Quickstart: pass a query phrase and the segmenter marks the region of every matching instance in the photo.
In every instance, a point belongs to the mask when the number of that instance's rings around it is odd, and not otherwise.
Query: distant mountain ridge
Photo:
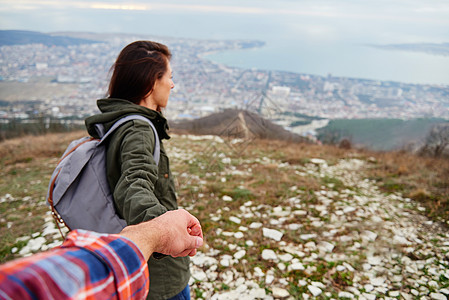
[[[293,133],[285,129],[281,126],[273,123],[255,113],[244,110],[232,109],[227,109],[222,112],[216,113],[199,119],[174,122],[170,126],[173,131],[177,133],[181,133],[199,135],[215,135],[223,137],[239,138],[244,139],[254,139],[252,138],[264,139],[283,140],[293,142],[310,142],[310,140],[302,136]]]
[[[38,44],[43,44],[47,46],[64,46],[86,44],[98,43],[98,41],[91,40],[87,39],[65,36],[48,34],[33,31],[15,30],[0,30],[0,46],[13,45]]]

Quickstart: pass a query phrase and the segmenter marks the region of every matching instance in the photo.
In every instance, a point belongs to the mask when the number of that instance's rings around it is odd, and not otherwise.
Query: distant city
[[[172,64],[175,86],[165,113],[169,120],[190,119],[202,117],[229,108],[238,108],[258,112],[263,116],[297,133],[309,134],[315,129],[326,125],[329,119],[396,118],[402,119],[425,118],[440,118],[449,119],[449,86],[408,84],[403,83],[328,76],[318,76],[279,71],[235,68],[212,62],[206,58],[208,53],[261,46],[262,42],[235,40],[194,40],[157,37],[152,39],[168,45],[173,54]],[[127,44],[143,37],[119,35],[98,36],[99,43],[64,46],[46,46],[42,44],[10,45],[0,47],[0,120],[5,123],[12,119],[27,119],[42,115],[60,119],[82,119],[98,112],[95,100],[106,96],[110,68],[121,49]],[[24,92],[32,83],[34,91]]]

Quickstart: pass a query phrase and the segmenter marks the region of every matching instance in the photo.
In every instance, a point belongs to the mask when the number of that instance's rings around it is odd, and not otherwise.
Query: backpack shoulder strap
[[[96,124],[97,130],[102,137],[101,137],[101,141],[98,143],[100,144],[113,132],[120,126],[125,123],[131,120],[136,120],[136,119],[144,121],[148,123],[151,127],[153,131],[155,139],[155,146],[154,150],[153,157],[157,165],[159,164],[160,156],[160,143],[157,131],[153,123],[147,118],[140,115],[129,115],[120,119],[116,122],[114,124],[104,135],[101,134],[105,131],[101,128],[98,127],[103,125],[101,124]]]

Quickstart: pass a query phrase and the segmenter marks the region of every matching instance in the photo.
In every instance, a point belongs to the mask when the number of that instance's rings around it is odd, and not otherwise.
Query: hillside
[[[185,133],[197,135],[215,135],[227,138],[235,138],[251,140],[252,139],[270,139],[294,142],[307,142],[307,139],[284,129],[283,127],[273,123],[255,113],[243,110],[231,109],[227,109],[222,112],[212,114],[208,116],[198,119],[181,121],[171,124],[171,129],[177,133]]]
[[[388,119],[381,118],[377,119],[341,119],[331,120],[327,126],[318,130],[319,135],[319,139],[325,142],[330,139],[339,139],[344,138],[348,139],[356,146],[378,151],[387,151],[404,149],[414,144],[420,145],[423,142],[433,126],[437,124],[447,122],[447,120],[436,118],[424,118],[407,120],[395,119]]]
[[[198,217],[202,224],[206,245],[192,260],[192,273],[191,290],[193,299],[285,299],[305,299],[311,297],[317,299],[346,298],[373,299],[377,298],[432,299],[445,299],[449,294],[449,222],[449,161],[417,157],[406,153],[394,152],[379,153],[275,140],[237,139],[230,143],[216,136],[173,135],[171,139],[164,143],[171,161],[177,187],[180,205]],[[44,203],[48,180],[58,158],[69,141],[86,133],[77,132],[10,140],[0,143],[0,208],[1,262],[58,245],[61,240]]]
[[[40,44],[48,46],[64,46],[86,44],[99,43],[92,40],[67,36],[55,35],[48,34],[34,31],[14,30],[0,30],[0,46],[13,45]]]

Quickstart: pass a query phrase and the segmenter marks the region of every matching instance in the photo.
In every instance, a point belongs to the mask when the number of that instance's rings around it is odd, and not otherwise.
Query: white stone
[[[254,222],[250,224],[249,227],[249,228],[253,229],[257,229],[261,227],[262,227],[263,224],[259,222]]]
[[[253,299],[265,299],[266,295],[265,289],[261,288],[255,288],[250,290],[248,300]]]
[[[400,296],[400,291],[389,291],[388,295],[391,297],[396,297]]]
[[[343,213],[347,214],[348,213],[354,212],[356,209],[357,208],[349,206],[343,209]]]
[[[342,265],[338,265],[336,268],[336,270],[340,272],[346,270],[346,267]]]
[[[241,222],[240,218],[234,217],[236,216],[231,216],[229,219],[230,221],[235,223],[240,224]]]
[[[375,241],[376,237],[377,239],[377,234],[371,231],[365,230],[367,231],[363,231],[361,234],[362,239],[369,241]]]
[[[30,251],[34,252],[40,250],[42,246],[43,246],[46,241],[47,240],[43,237],[37,237],[37,238],[29,240],[27,247],[29,247]]]
[[[307,240],[312,239],[317,237],[317,235],[315,234],[302,234],[301,236],[300,234],[300,239],[305,240]]]
[[[269,285],[274,281],[275,277],[273,275],[269,274],[267,274],[265,279],[265,283],[268,285]]]
[[[382,261],[382,258],[378,256],[369,256],[371,257],[367,257],[367,260],[370,265],[380,265]]]
[[[341,298],[346,298],[353,299],[354,297],[355,296],[351,293],[343,291],[341,291],[338,293],[338,297]]]
[[[298,285],[300,286],[304,286],[307,285],[307,281],[301,279],[298,281]]]
[[[310,224],[315,227],[317,227],[315,228],[321,227],[323,226],[323,222],[319,221],[314,221]]]
[[[366,263],[365,262],[362,266],[364,271],[369,271],[372,267],[370,264]]]
[[[322,282],[314,281],[310,283],[312,284],[311,285],[318,287],[322,289],[325,289],[326,287]]]
[[[239,251],[234,254],[234,258],[238,260],[239,260],[245,256],[246,252],[245,250],[241,250]]]
[[[376,223],[379,223],[383,221],[384,220],[380,217],[376,215],[375,215],[371,217],[371,220]]]
[[[404,237],[399,235],[395,235],[393,239],[393,241],[395,244],[404,245],[410,245],[411,243]]]
[[[231,263],[232,257],[229,255],[223,255],[221,258],[220,263],[222,266],[227,267],[231,265]]]
[[[285,264],[283,263],[279,263],[278,262],[277,267],[280,271],[284,271],[286,268]]]
[[[245,243],[246,245],[250,247],[254,246],[254,242],[250,240],[247,240]]]
[[[240,239],[244,237],[244,234],[243,233],[239,231],[240,232],[236,232],[234,235],[235,238]]]
[[[325,165],[327,164],[325,160],[317,158],[314,158],[310,159],[310,162],[314,164],[320,165],[321,164]]]
[[[293,211],[293,214],[299,216],[303,216],[307,215],[307,211],[301,210],[297,210]]]
[[[289,271],[294,270],[305,270],[305,268],[302,263],[298,262],[296,263],[294,263],[288,266],[288,269]]]
[[[228,244],[229,249],[232,251],[235,251],[233,250],[237,249],[238,246],[234,244]]]
[[[404,292],[402,292],[400,293],[403,299],[406,300],[412,300],[413,298],[413,296]]]
[[[206,280],[207,278],[207,276],[205,272],[201,270],[197,271],[196,271],[192,273],[192,277],[197,280],[202,281]]]
[[[293,258],[294,257],[290,254],[288,253],[286,254],[280,255],[279,258],[281,261],[288,262],[292,260]]]
[[[307,242],[304,246],[306,249],[310,250],[314,250],[316,249],[316,245],[315,242],[311,241],[309,242]]]
[[[370,284],[365,284],[364,287],[365,291],[369,293],[370,292],[374,290],[374,286]]]
[[[322,293],[322,290],[318,287],[312,285],[308,285],[307,289],[311,292],[314,297],[316,297]]]
[[[290,296],[289,292],[285,289],[278,287],[273,287],[272,289],[273,297],[278,298],[285,298],[289,296]]]
[[[299,224],[293,223],[295,224],[289,224],[288,226],[289,230],[291,230],[295,231],[302,227],[302,226],[303,225]]]
[[[227,201],[228,202],[233,201],[233,198],[227,195],[224,195],[222,198],[223,201]]]
[[[437,289],[439,288],[439,285],[436,281],[432,280],[428,282],[428,284],[429,286],[434,288]]]
[[[440,300],[445,300],[449,299],[443,294],[439,293],[431,293],[430,295],[431,299]]]
[[[341,242],[349,242],[353,240],[353,237],[352,236],[342,235],[344,236],[340,236],[339,239]]]
[[[318,245],[318,249],[324,252],[332,252],[333,248],[334,250],[334,245],[330,243],[325,241],[321,241]]]
[[[374,300],[376,299],[376,295],[365,293],[363,293],[359,299],[363,299],[363,297],[368,300]]]
[[[237,279],[235,283],[236,286],[239,286],[244,284],[245,282],[245,278],[241,277]]]
[[[210,266],[215,265],[217,264],[217,260],[215,258],[207,256],[203,253],[202,252],[198,252],[196,255],[190,258],[192,263],[195,265],[202,267],[205,266]]]
[[[345,266],[349,271],[354,272],[355,270],[349,263],[345,262],[343,262],[343,266]]]
[[[276,254],[273,250],[269,249],[264,249],[262,252],[262,259],[267,260],[277,260],[278,258]]]
[[[264,228],[263,229],[263,236],[269,238],[274,239],[272,240],[280,241],[283,235],[283,233],[279,231],[274,229]]]
[[[231,159],[227,157],[223,158],[222,159],[222,163],[225,164],[230,164],[231,163]]]
[[[254,275],[258,277],[263,277],[265,275],[261,269],[260,267],[255,267],[254,270]]]
[[[378,277],[371,279],[371,284],[374,286],[382,286],[385,282],[385,278],[381,277]]]

